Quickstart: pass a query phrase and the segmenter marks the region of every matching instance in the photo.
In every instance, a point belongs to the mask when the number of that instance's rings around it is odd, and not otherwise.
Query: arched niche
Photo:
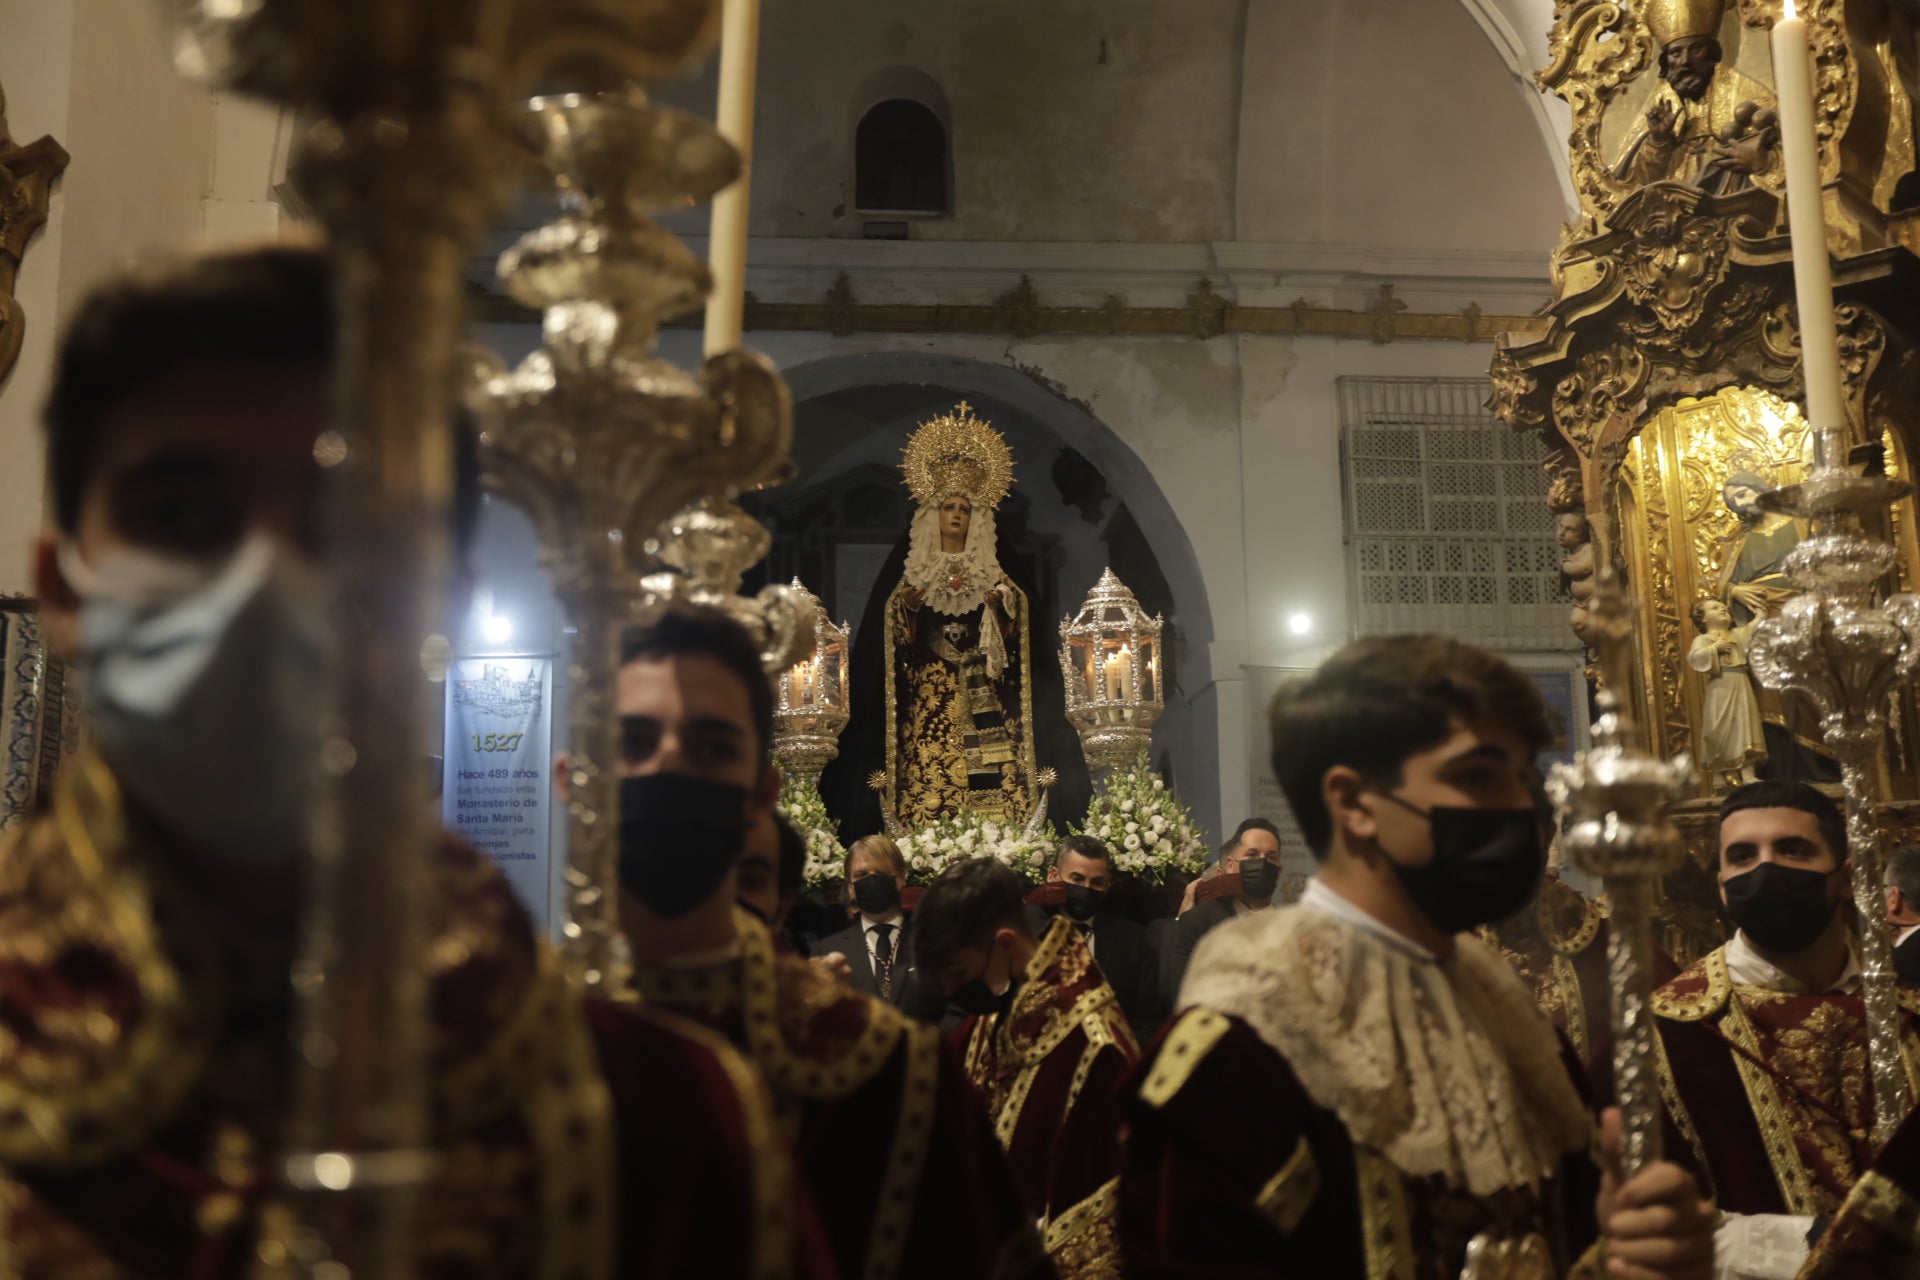
[[[1175,677],[1153,752],[1204,823],[1218,825],[1218,712],[1212,698],[1201,696],[1211,681],[1209,648],[1214,638],[1212,611],[1192,544],[1146,464],[1103,421],[1034,378],[1013,369],[970,359],[905,352],[879,352],[819,359],[783,370],[796,404],[796,457],[802,473],[791,486],[754,496],[775,519],[776,539],[783,537],[778,513],[794,511],[794,496],[817,495],[833,506],[832,518],[859,525],[874,546],[869,563],[881,594],[891,583],[880,557],[903,552],[906,501],[867,521],[847,503],[884,480],[898,486],[898,454],[914,421],[965,399],[1011,438],[1016,458],[1016,494],[1008,500],[1015,527],[1025,524],[1039,558],[1053,566],[1055,588],[1034,612],[1033,661],[1039,690],[1042,670],[1057,677],[1057,626],[1062,614],[1073,613],[1111,554],[1123,579],[1134,564],[1134,590],[1166,612]],[[1041,759],[1066,773],[1081,768],[1076,741],[1063,724],[1054,727],[1055,760]],[[1063,786],[1052,816],[1063,825],[1081,817],[1084,794]],[[828,780],[849,793],[837,809],[855,802],[841,776],[858,769],[859,742],[848,741],[848,761]],[[861,412],[839,414],[849,396],[864,397]],[[1036,739],[1045,744],[1048,727],[1036,722]]]

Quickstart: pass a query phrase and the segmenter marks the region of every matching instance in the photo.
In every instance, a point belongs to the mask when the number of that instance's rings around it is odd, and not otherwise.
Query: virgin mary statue
[[[886,740],[885,800],[900,824],[910,830],[965,811],[1023,823],[1030,813],[1034,767],[1027,601],[997,563],[995,512],[1012,481],[1012,455],[1003,437],[962,402],[952,412],[920,425],[904,450],[904,478],[916,503],[904,571],[887,599]]]

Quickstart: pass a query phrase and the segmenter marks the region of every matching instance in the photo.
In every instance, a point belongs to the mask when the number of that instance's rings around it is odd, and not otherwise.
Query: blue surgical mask
[[[190,848],[236,862],[282,860],[305,846],[321,709],[321,685],[329,634],[318,578],[263,535],[247,540],[225,564],[212,568],[144,552],[121,552],[90,567],[69,544],[60,549],[61,568],[82,600],[80,619],[82,699],[94,740],[129,798],[174,838]]]

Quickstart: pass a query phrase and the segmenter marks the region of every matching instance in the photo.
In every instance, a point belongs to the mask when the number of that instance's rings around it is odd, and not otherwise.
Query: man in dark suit
[[[886,835],[872,835],[856,841],[847,852],[845,871],[853,922],[845,929],[820,941],[813,954],[824,959],[837,954],[847,967],[847,979],[856,990],[882,998],[920,1022],[940,1023],[947,1006],[937,980],[923,978],[914,967],[909,918],[902,907],[907,867],[898,846]],[[827,959],[830,968],[839,968]]]
[[[1170,1002],[1177,1001],[1180,983],[1195,947],[1206,933],[1227,920],[1272,907],[1280,870],[1280,846],[1277,827],[1265,818],[1254,817],[1244,820],[1220,853],[1218,875],[1239,877],[1238,892],[1227,892],[1200,902],[1177,919],[1171,932],[1172,952],[1163,968]]]
[[[1029,908],[1038,937],[1054,914],[1066,914],[1080,928],[1096,961],[1142,1045],[1150,1041],[1166,1013],[1166,994],[1161,991],[1158,965],[1141,926],[1106,907],[1111,886],[1111,853],[1101,839],[1076,834],[1061,841],[1054,866],[1048,869],[1047,882],[1064,888],[1063,905]]]

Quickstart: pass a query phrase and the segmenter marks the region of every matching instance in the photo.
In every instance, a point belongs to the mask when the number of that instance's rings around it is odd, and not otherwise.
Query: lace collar
[[[1475,1196],[1537,1183],[1553,1175],[1562,1156],[1586,1146],[1592,1123],[1565,1067],[1554,1031],[1521,982],[1487,945],[1468,934],[1458,937],[1454,956],[1444,961],[1422,961],[1342,916],[1298,905],[1222,924],[1206,937],[1194,956],[1178,1003],[1201,1006],[1240,1018],[1284,1057],[1312,1099],[1340,1116],[1356,1144],[1378,1151],[1408,1176],[1440,1178]]]

